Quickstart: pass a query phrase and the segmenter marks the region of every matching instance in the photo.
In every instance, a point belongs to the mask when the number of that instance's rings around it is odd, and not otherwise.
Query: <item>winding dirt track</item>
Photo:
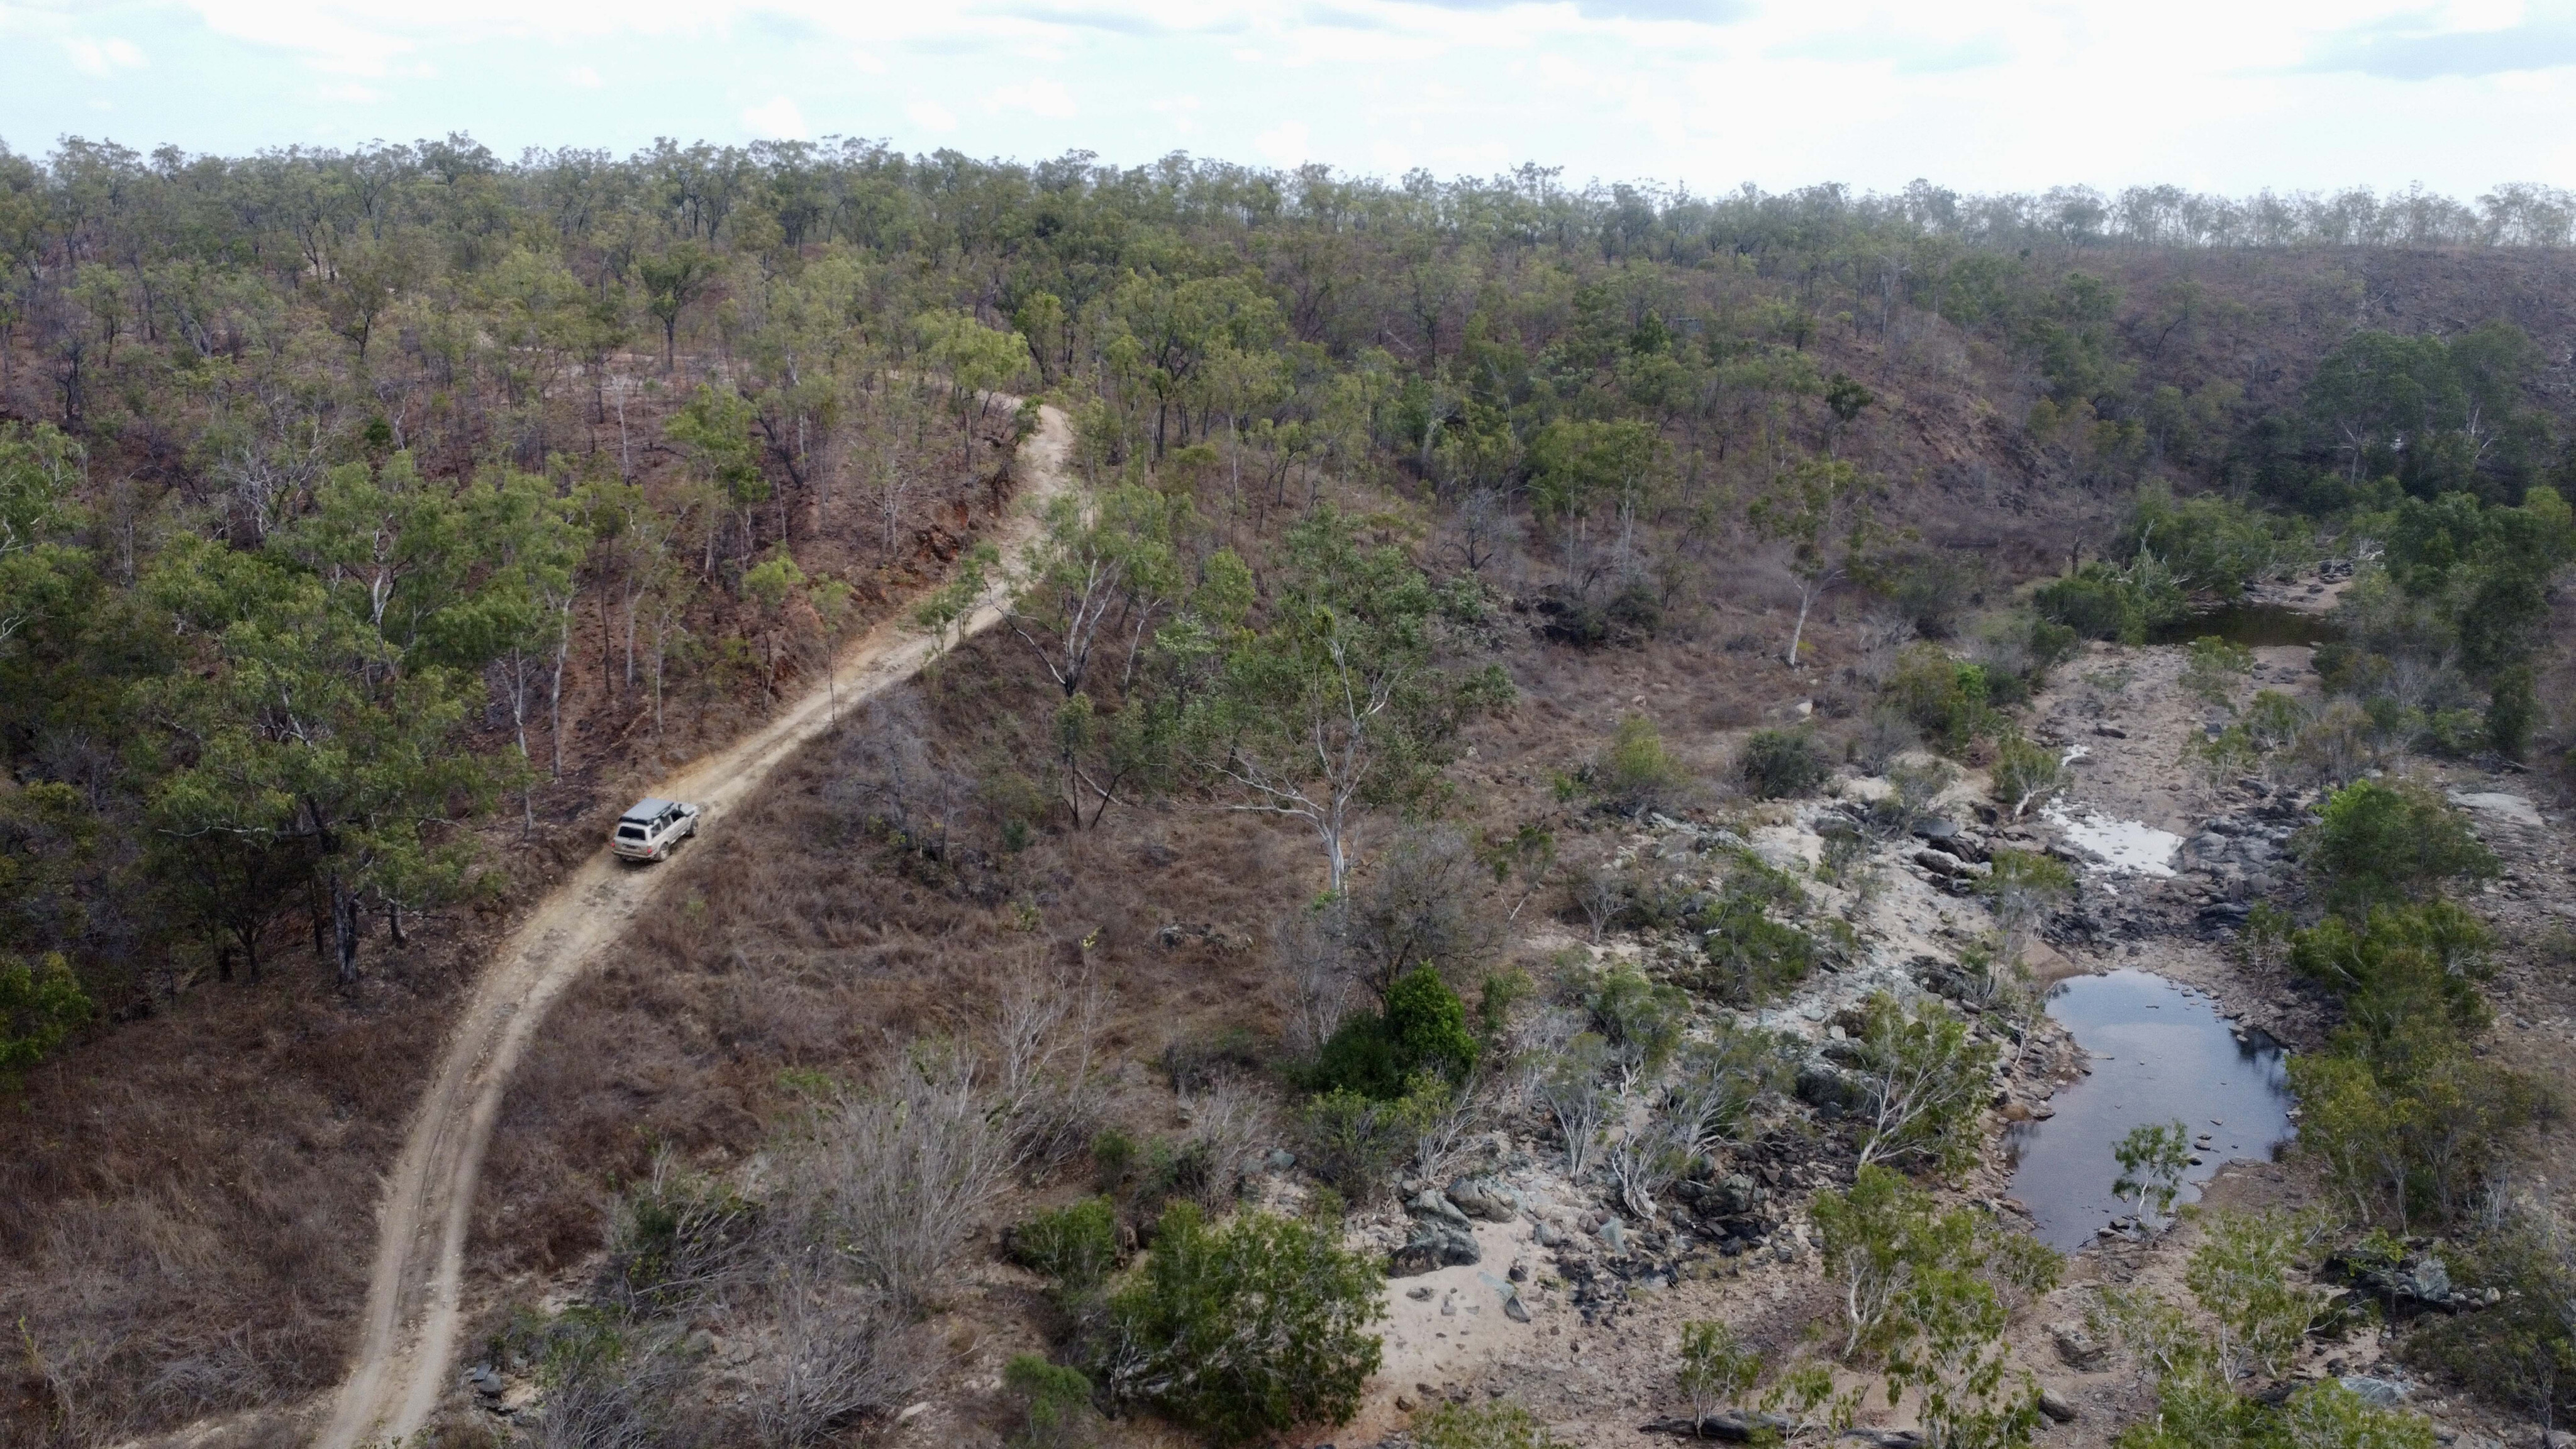
[[[479,1170],[511,1073],[552,1004],[623,931],[669,876],[665,870],[629,867],[602,849],[545,898],[511,935],[473,989],[388,1182],[359,1352],[318,1443],[324,1449],[405,1441],[420,1428],[447,1388],[459,1323],[462,1265]],[[834,716],[829,689],[819,687],[754,733],[653,787],[652,795],[699,802],[707,812],[692,850],[723,850],[727,811],[747,799],[776,765],[828,728]],[[1065,486],[1071,430],[1063,412],[1042,406],[1040,429],[1021,448],[1023,485],[1017,510],[997,535],[1007,559],[1036,535],[1038,505]],[[844,702],[857,702],[916,673],[930,656],[930,641],[889,620],[852,645],[839,660]],[[1001,617],[998,585],[963,627],[968,634],[988,628]]]

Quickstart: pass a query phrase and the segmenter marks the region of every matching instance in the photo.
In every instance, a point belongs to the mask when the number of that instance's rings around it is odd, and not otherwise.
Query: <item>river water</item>
[[[2052,989],[2047,1009],[2085,1049],[2092,1074],[2056,1094],[2053,1118],[2012,1126],[2007,1139],[2016,1165],[2011,1192],[2031,1209],[2039,1238],[2065,1251],[2080,1248],[2127,1208],[2114,1194],[2115,1146],[2135,1126],[2181,1120],[2193,1138],[2200,1164],[2190,1168],[2178,1203],[2196,1200],[2199,1190],[2229,1158],[2267,1159],[2293,1134],[2284,1053],[2258,1032],[2241,1044],[2209,997],[2149,973],[2126,969],[2068,979]]]

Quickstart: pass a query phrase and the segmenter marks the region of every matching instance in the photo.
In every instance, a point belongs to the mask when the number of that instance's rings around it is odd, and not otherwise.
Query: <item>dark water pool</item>
[[[2068,979],[2052,990],[2047,1009],[2090,1055],[2092,1074],[2057,1094],[2054,1117],[2009,1128],[2008,1143],[2016,1166],[2011,1193],[2031,1208],[2039,1237],[2062,1250],[2079,1248],[2125,1208],[2111,1191],[2119,1172],[2112,1150],[2132,1127],[2180,1119],[2194,1138],[2209,1134],[2178,1202],[2196,1200],[2199,1188],[2230,1158],[2265,1160],[2292,1135],[2284,1054],[2259,1032],[2240,1045],[2210,998],[2146,972],[2126,969]]]
[[[2338,637],[2339,632],[2321,615],[2276,604],[2241,602],[2192,614],[2150,632],[2150,644],[2187,644],[2197,638],[2214,636],[2243,647],[2320,644]]]

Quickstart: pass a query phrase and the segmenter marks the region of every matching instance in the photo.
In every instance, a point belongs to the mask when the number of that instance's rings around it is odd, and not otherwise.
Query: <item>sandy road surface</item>
[[[462,1263],[479,1169],[510,1077],[531,1035],[560,995],[627,926],[670,873],[624,864],[602,848],[541,902],[507,940],[475,986],[388,1181],[358,1354],[318,1445],[331,1449],[405,1439],[419,1429],[446,1389],[459,1325]],[[754,733],[651,788],[652,795],[698,802],[706,808],[700,835],[683,850],[724,849],[727,812],[750,796],[774,766],[827,729],[833,718],[830,690],[820,686]],[[1007,558],[1037,534],[1036,504],[1065,487],[1071,431],[1064,413],[1046,406],[1039,431],[1022,446],[1024,485],[1017,510],[998,535]],[[851,646],[838,662],[845,704],[911,677],[928,659],[931,642],[891,619]],[[964,625],[971,634],[1000,618],[998,590]]]

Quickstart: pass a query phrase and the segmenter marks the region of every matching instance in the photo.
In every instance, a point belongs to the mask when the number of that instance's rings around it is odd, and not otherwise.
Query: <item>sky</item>
[[[906,149],[1034,160],[1078,149],[1127,165],[1175,152],[1270,166],[1319,161],[1356,174],[1491,174],[1527,161],[1563,168],[1567,181],[1644,181],[1708,192],[1751,182],[1771,190],[1828,181],[1886,190],[1920,177],[1967,191],[2167,182],[2225,192],[2421,185],[2466,198],[2503,181],[2576,182],[2576,1],[2255,0],[1842,0],[1286,0],[858,0],[0,0],[0,144],[40,154],[66,135],[218,153],[469,133],[506,157],[536,145],[638,149],[654,140],[864,137]]]

